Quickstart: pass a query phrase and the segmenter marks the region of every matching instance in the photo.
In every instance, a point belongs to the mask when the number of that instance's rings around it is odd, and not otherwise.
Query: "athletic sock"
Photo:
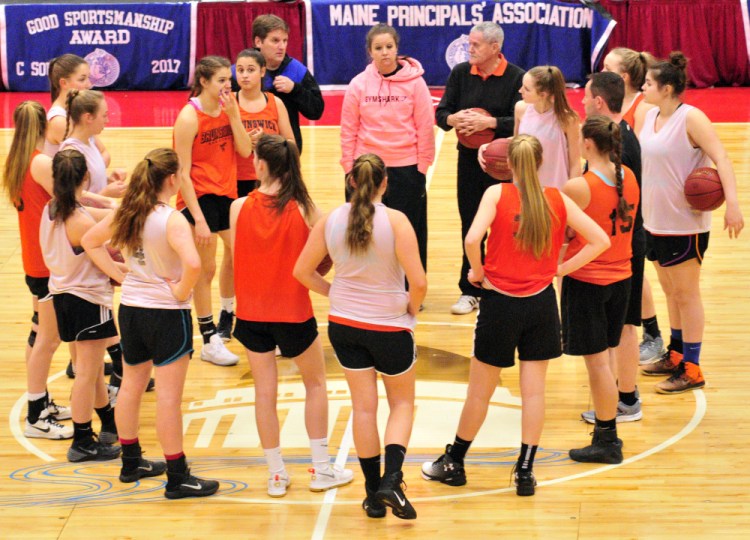
[[[113,367],[113,373],[117,374],[118,377],[122,378],[123,371],[122,358],[122,351],[120,343],[107,347],[107,351],[112,361]]]
[[[631,392],[618,392],[619,396],[619,401],[623,403],[628,406],[632,406],[636,404],[638,400],[637,396],[635,391]]]
[[[92,423],[93,422],[89,421],[84,423],[73,423],[74,431],[74,443],[79,443],[86,442],[92,439],[93,436]]]
[[[228,298],[220,297],[221,310],[230,313],[234,313],[234,308],[235,296]]]
[[[381,457],[379,454],[375,456],[367,458],[359,458],[360,465],[365,479],[366,490],[375,493],[379,488],[381,476]]]
[[[700,365],[700,357],[702,342],[684,342],[683,345],[684,353],[683,360],[686,362],[692,363],[696,365]]]
[[[283,472],[285,469],[280,447],[276,447],[269,449],[263,449],[264,454],[267,464],[270,473],[273,474]]]
[[[178,475],[183,475],[187,473],[187,462],[184,452],[172,455],[165,455],[167,467],[167,488],[173,488],[180,484],[182,477]]]
[[[598,418],[595,419],[595,424],[597,429],[604,430],[616,430],[616,417],[609,420],[601,420]]]
[[[649,334],[651,337],[656,338],[662,336],[658,325],[657,316],[652,317],[641,320],[644,328],[644,332]]]
[[[108,402],[104,407],[98,408],[94,408],[101,422],[101,431],[105,431],[111,433],[116,433],[117,431],[115,421],[114,410]]]
[[[384,476],[401,471],[405,457],[406,448],[404,446],[396,444],[390,444],[385,446],[385,465]]]
[[[198,317],[199,329],[203,337],[204,344],[209,343],[210,339],[217,331],[216,327],[213,320],[213,315],[209,315],[204,317]]]
[[[36,423],[43,412],[47,408],[48,402],[47,392],[42,393],[28,394],[28,420],[30,424]]]
[[[671,328],[671,332],[670,343],[669,348],[683,355],[683,352],[682,329]]]
[[[330,462],[330,458],[328,454],[328,438],[321,438],[319,439],[310,439],[310,443],[312,462],[314,467],[323,469],[329,466]]]
[[[460,464],[464,463],[465,456],[467,453],[473,441],[467,441],[463,439],[456,435],[454,442],[451,446],[449,454],[452,459]]]
[[[529,470],[533,470],[533,464],[538,445],[529,445],[522,443],[517,463],[517,470],[521,470],[524,469]]]

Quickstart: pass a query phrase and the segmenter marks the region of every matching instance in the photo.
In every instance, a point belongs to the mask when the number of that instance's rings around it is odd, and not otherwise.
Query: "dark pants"
[[[387,167],[388,187],[382,202],[388,207],[403,212],[409,220],[416,234],[422,265],[426,272],[427,266],[427,246],[428,236],[426,179],[425,175],[419,172],[416,165],[401,167]]]
[[[465,253],[464,241],[480,205],[483,194],[487,188],[500,182],[487,175],[481,168],[477,159],[478,151],[460,148],[458,154],[457,179],[457,191],[458,207],[461,220],[461,242],[463,254],[461,273],[458,284],[462,295],[481,297],[481,290],[469,283],[467,276],[470,269],[470,265]],[[484,261],[485,235],[481,244],[482,261]]]

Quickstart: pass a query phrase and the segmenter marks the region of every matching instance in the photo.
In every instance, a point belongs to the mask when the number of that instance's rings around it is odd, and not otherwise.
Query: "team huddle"
[[[726,200],[725,227],[733,238],[744,228],[732,165],[707,116],[683,101],[687,60],[677,51],[664,61],[627,49],[614,49],[585,86],[583,123],[566,99],[564,77],[556,66],[539,66],[525,72],[502,56],[503,31],[496,23],[479,23],[469,34],[469,61],[454,66],[436,112],[418,60],[400,55],[397,30],[381,23],[368,32],[365,46],[373,62],[349,84],[342,107],[341,142],[345,203],[325,215],[312,199],[301,174],[299,113],[314,120],[323,113],[323,100],[315,80],[301,63],[285,55],[289,26],[276,16],[262,15],[253,22],[253,48],[240,52],[234,62],[212,55],[198,61],[191,96],[175,120],[172,148],[152,149],[127,177],[120,171],[107,174],[110,156],[99,137],[108,120],[104,94],[91,89],[86,61],[69,53],[50,61],[51,109],[26,100],[14,112],[15,130],[2,181],[18,213],[24,270],[35,306],[27,350],[27,437],[73,440],[66,456],[72,462],[121,459],[120,482],[167,474],[166,498],[199,497],[217,493],[219,482],[191,475],[183,448],[182,395],[193,347],[192,301],[202,339],[201,360],[223,367],[240,361],[224,344],[234,338],[244,347],[253,376],[256,424],[268,468],[267,495],[283,498],[291,483],[281,451],[276,355],[292,358],[305,386],[305,421],[311,449],[310,491],[323,491],[351,483],[354,472],[332,464],[328,452],[328,405],[324,356],[309,291],[329,297],[328,335],[351,391],[354,441],[365,482],[365,515],[414,519],[417,513],[404,494],[403,467],[414,418],[416,345],[413,331],[427,291],[427,172],[435,157],[434,125],[458,132],[457,194],[464,251],[454,315],[477,313],[467,395],[454,439],[442,456],[421,466],[422,478],[456,487],[467,483],[464,459],[485,418],[502,369],[520,363],[523,433],[513,479],[519,496],[535,494],[534,461],[544,423],[546,374],[549,361],[565,354],[585,358],[595,408],[581,416],[595,427],[591,443],[568,453],[573,461],[615,464],[624,460],[616,423],[642,419],[637,373],[666,377],[655,389],[670,395],[705,385],[699,363],[704,321],[699,285],[701,263],[708,244],[712,214],[690,208],[682,191],[686,179],[695,168],[715,163]],[[45,388],[50,362],[61,340],[70,345],[74,380],[70,408],[55,403]],[[145,460],[138,438],[142,394],[156,387],[156,432],[166,461]],[[644,269],[646,258],[653,261],[667,300],[672,335],[665,351]],[[377,373],[381,374],[390,407],[384,438],[384,468],[377,424]],[[501,153],[508,175],[488,174],[498,158],[482,139],[506,139]],[[217,270],[221,307],[218,324],[213,321],[212,282]],[[112,286],[122,286],[115,326]],[[112,358],[112,378],[105,380],[104,351]],[[101,422],[98,434],[91,428],[94,412]],[[222,262],[216,263],[218,241],[224,245]],[[636,328],[645,325],[640,346]]]

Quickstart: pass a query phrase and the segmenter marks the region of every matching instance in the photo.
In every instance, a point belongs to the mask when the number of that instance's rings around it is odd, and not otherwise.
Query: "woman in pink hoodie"
[[[350,174],[355,158],[370,152],[381,157],[386,165],[389,188],[383,199],[384,205],[405,213],[416,232],[422,264],[426,271],[427,251],[427,218],[426,173],[435,156],[434,131],[434,112],[431,95],[423,78],[424,71],[418,60],[398,55],[399,36],[394,28],[385,24],[377,24],[367,33],[366,48],[373,62],[354,78],[347,89],[342,108],[341,129],[342,166],[346,174]]]

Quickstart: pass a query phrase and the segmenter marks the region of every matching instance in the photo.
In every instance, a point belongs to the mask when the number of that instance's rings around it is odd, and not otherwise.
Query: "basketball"
[[[460,143],[466,148],[477,149],[482,145],[491,142],[494,137],[494,130],[489,128],[484,130],[476,132],[468,136],[462,134],[457,131],[457,136]],[[473,108],[470,110],[485,116],[491,116],[489,112],[480,108]]]
[[[511,138],[502,138],[495,140],[488,145],[483,154],[486,164],[486,171],[488,175],[497,180],[508,180],[512,179],[512,173],[509,167],[508,160],[508,150]]]
[[[687,200],[691,207],[700,211],[710,211],[716,209],[722,205],[725,199],[722,185],[717,170],[710,167],[700,167],[691,172],[686,181],[684,187],[684,193]]]

